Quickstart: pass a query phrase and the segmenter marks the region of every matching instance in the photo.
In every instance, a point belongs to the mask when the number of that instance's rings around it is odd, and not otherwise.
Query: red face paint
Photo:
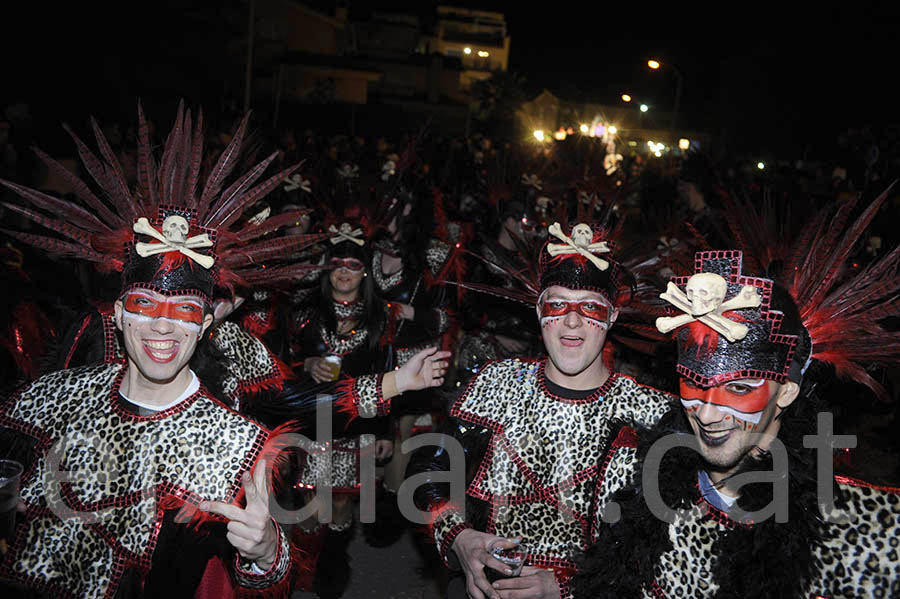
[[[151,318],[166,318],[199,325],[203,324],[203,306],[199,300],[183,299],[178,300],[155,298],[137,291],[132,291],[125,296],[124,309],[129,312]]]
[[[362,261],[355,258],[332,258],[329,263],[333,268],[337,269],[342,268],[354,273],[363,271],[365,267]]]
[[[709,388],[700,388],[688,379],[682,378],[680,382],[680,394],[684,405],[689,408],[695,407],[699,408],[698,402],[709,403],[731,413],[734,417],[745,421],[758,422],[762,411],[767,407],[770,399],[769,387],[765,379],[752,379],[731,381]]]
[[[608,325],[610,316],[610,307],[596,300],[571,301],[555,299],[550,299],[541,303],[541,322],[548,318],[559,318],[564,317],[570,312],[575,312],[587,319],[592,320]]]

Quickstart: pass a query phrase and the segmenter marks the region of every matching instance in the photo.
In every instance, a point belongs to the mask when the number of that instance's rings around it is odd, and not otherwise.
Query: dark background
[[[459,0],[449,4],[504,12],[512,40],[509,70],[525,75],[528,91],[535,95],[545,88],[564,99],[616,104],[624,91],[660,110],[672,110],[676,80],[668,73],[650,71],[645,65],[649,56],[678,65],[684,76],[679,125],[711,132],[738,153],[762,153],[790,160],[822,158],[835,151],[837,137],[850,128],[886,129],[897,123],[895,89],[897,51],[895,37],[900,25],[900,7],[895,3],[852,2],[835,8],[815,4],[799,8],[786,3],[722,3],[704,8],[655,7],[652,3],[538,3]],[[222,98],[221,58],[229,27],[215,19],[229,11],[239,16],[246,11],[246,1],[164,0],[158,2],[5,3],[2,34],[3,79],[0,106],[27,101],[36,121],[47,122],[62,135],[58,124],[64,121],[84,122],[86,114],[104,115],[114,111],[120,118],[133,119],[136,97],[185,97],[196,102],[212,103]],[[384,8],[433,15],[435,2],[355,3],[349,7],[355,12]]]

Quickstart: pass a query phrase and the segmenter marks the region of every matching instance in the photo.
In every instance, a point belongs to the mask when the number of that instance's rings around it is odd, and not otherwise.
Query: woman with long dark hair
[[[377,296],[369,270],[370,258],[360,231],[344,222],[323,257],[324,270],[317,287],[308,288],[308,301],[298,310],[295,320],[295,352],[302,357],[302,384],[315,385],[345,377],[355,377],[391,369],[395,362],[391,345],[392,317],[390,306]],[[355,419],[343,437],[331,441],[331,464],[326,460],[326,445],[317,443],[301,457],[295,485],[299,502],[304,505],[316,502],[315,489],[320,486],[330,487],[332,492],[332,519],[325,524],[319,523],[318,512],[295,528],[297,536],[304,537],[302,547],[321,547],[311,588],[321,597],[340,597],[349,579],[346,548],[352,534],[353,511],[361,486],[360,453],[374,451],[376,459],[388,458],[393,448],[389,439],[387,418]]]

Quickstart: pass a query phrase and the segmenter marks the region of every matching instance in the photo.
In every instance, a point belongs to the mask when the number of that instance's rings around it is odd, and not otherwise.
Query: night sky
[[[652,3],[576,3],[474,2],[461,0],[455,4],[505,12],[512,43],[510,70],[524,75],[532,94],[547,88],[564,99],[615,104],[623,91],[661,110],[671,110],[675,94],[675,79],[669,73],[651,71],[644,65],[650,56],[677,65],[684,77],[679,124],[716,135],[736,151],[790,159],[827,153],[841,132],[851,127],[883,127],[897,122],[894,83],[897,74],[895,37],[900,29],[900,8],[857,2],[835,9],[812,6],[805,10],[784,7],[790,3],[724,3],[686,12],[652,7]],[[5,7],[4,32],[0,37],[5,65],[0,104],[30,101],[37,118],[69,119],[122,104],[130,110],[146,76],[141,73],[157,56],[164,57],[187,32],[181,14],[187,5],[203,5],[209,2],[167,1],[129,3],[68,3],[60,7],[35,3],[14,9]],[[173,89],[181,78],[206,77],[210,70],[187,63],[165,68]],[[390,6],[428,14],[436,2],[390,2]],[[189,31],[214,46],[217,32]]]

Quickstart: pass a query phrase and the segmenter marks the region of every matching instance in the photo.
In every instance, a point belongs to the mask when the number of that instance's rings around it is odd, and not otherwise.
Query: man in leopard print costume
[[[824,386],[829,376],[822,365],[844,359],[844,367],[876,391],[885,392],[856,362],[863,355],[867,361],[897,364],[896,333],[889,333],[870,317],[873,308],[881,312],[898,287],[895,258],[890,256],[842,284],[841,294],[830,295],[831,281],[787,267],[784,272],[795,277],[783,287],[769,279],[743,275],[740,251],[698,252],[693,276],[675,277],[664,296],[687,314],[657,320],[660,331],[670,330],[673,322],[683,325],[676,332],[682,408],[666,415],[654,429],[636,432],[624,427],[617,436],[629,448],[612,458],[610,469],[635,468],[627,464],[640,463],[631,488],[603,492],[601,501],[618,505],[619,517],[595,522],[594,544],[587,552],[574,583],[575,597],[670,597],[859,598],[900,596],[900,489],[874,485],[854,478],[832,475],[832,448],[856,446],[846,437],[834,437],[815,390]],[[885,281],[864,277],[877,271],[887,274]]]
[[[429,512],[434,540],[445,563],[458,572],[449,583],[448,596],[480,598],[569,597],[568,584],[575,567],[572,556],[587,545],[594,513],[593,495],[608,448],[603,443],[614,421],[652,425],[671,406],[671,396],[611,370],[602,355],[607,333],[617,318],[623,275],[622,267],[611,258],[601,232],[581,222],[566,235],[558,226],[540,253],[540,294],[536,308],[548,357],[538,360],[514,358],[488,364],[475,376],[453,406],[442,432],[453,438],[436,449],[421,449],[414,455],[407,473],[428,481],[416,489],[414,499],[418,508]],[[450,500],[456,493],[446,482],[454,446],[465,455],[465,500]],[[491,552],[505,550],[525,563],[518,577]]]

